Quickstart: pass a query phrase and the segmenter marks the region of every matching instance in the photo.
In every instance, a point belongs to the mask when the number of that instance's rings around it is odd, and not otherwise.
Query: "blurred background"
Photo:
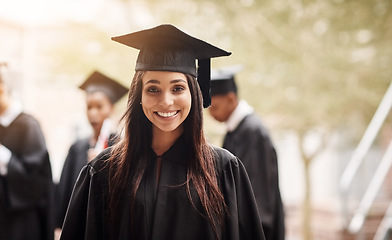
[[[89,127],[85,112],[84,93],[77,88],[92,71],[98,70],[129,87],[134,71],[134,65],[138,51],[111,41],[111,37],[170,22],[188,33],[234,53],[230,57],[213,59],[212,64],[215,68],[241,64],[244,68],[237,76],[240,96],[253,106],[271,132],[278,154],[281,193],[285,207],[287,240],[306,239],[390,239],[388,219],[392,214],[386,214],[392,198],[391,151],[392,126],[390,110],[392,102],[392,91],[389,87],[392,77],[392,2],[388,0],[219,0],[212,1],[202,0],[93,0],[34,0],[0,0],[0,62],[6,62],[14,75],[18,98],[22,100],[26,112],[33,114],[41,123],[50,153],[54,182],[58,181],[68,149],[74,140],[89,133]],[[211,142],[220,146],[225,129],[223,125],[214,121],[206,110],[205,131]],[[124,110],[127,102],[125,98],[116,105],[118,117]]]

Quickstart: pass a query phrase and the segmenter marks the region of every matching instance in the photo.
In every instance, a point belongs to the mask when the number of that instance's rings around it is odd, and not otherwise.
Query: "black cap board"
[[[231,92],[237,93],[237,86],[235,80],[235,76],[238,72],[242,70],[242,66],[238,65],[219,69],[213,69],[211,73],[211,96],[220,95],[225,94]]]
[[[128,88],[125,87],[116,81],[109,77],[97,71],[92,72],[89,76],[79,88],[87,92],[88,93],[90,93],[98,91],[102,92],[107,95],[110,100],[113,104],[117,102],[120,99],[128,92]]]
[[[123,44],[140,50],[136,63],[135,71],[166,71],[179,72],[192,75],[197,78],[200,87],[203,95],[203,105],[206,109],[210,104],[210,59],[216,57],[232,55],[231,53],[214,46],[204,41],[191,36],[185,33],[174,26],[169,24],[164,24],[156,27],[116,37],[112,37],[113,40]],[[198,68],[196,68],[196,60],[198,60]]]

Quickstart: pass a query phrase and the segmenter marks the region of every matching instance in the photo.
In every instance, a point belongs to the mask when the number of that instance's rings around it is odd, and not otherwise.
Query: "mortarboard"
[[[112,79],[97,71],[94,71],[84,82],[79,88],[87,92],[88,93],[93,93],[91,92],[99,91],[104,93],[109,97],[110,101],[114,104],[128,92],[128,88],[125,87],[116,81]]]
[[[214,69],[211,73],[211,96],[225,94],[231,92],[237,93],[237,86],[235,82],[235,76],[241,69],[242,71],[242,66],[233,66],[229,67],[220,69]]]
[[[216,57],[225,56],[229,56],[231,53],[216,47],[204,41],[191,36],[181,31],[173,25],[165,24],[153,28],[111,38],[113,40],[123,44],[140,50],[136,63],[135,71],[166,71],[179,72],[192,75],[197,78],[203,97],[203,105],[206,109],[210,104],[210,59]],[[196,67],[196,60],[198,60],[198,70]]]

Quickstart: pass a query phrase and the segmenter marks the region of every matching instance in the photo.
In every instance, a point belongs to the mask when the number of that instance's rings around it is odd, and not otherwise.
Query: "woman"
[[[113,38],[115,41],[140,49],[129,94],[128,107],[123,117],[125,121],[125,138],[113,148],[106,150],[83,169],[76,184],[64,224],[61,240],[71,239],[264,239],[252,189],[246,172],[242,164],[235,156],[220,148],[210,146],[206,141],[202,128],[202,105],[209,106],[210,58],[231,55],[229,53],[184,33],[171,25],[161,25],[157,27]],[[197,72],[195,62],[197,58],[199,67]]]
[[[116,135],[114,133],[110,118],[114,110],[115,103],[127,93],[128,89],[112,79],[97,71],[94,71],[79,88],[86,92],[86,109],[87,117],[93,131],[92,136],[78,140],[71,146],[65,161],[60,180],[56,188],[56,234],[59,234],[65,215],[70,197],[76,180],[82,168],[90,161],[101,151],[110,145],[115,142]]]

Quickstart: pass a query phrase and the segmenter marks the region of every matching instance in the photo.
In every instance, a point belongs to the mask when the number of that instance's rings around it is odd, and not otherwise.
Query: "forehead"
[[[95,92],[90,92],[86,94],[86,101],[89,102],[107,102],[111,104],[111,102],[108,96],[104,93],[100,91],[93,91]]]
[[[158,71],[147,71],[144,75],[142,80],[144,85],[145,84],[150,82],[153,83],[173,83],[173,81],[178,80],[182,80],[186,82],[187,84],[187,79],[185,74],[178,72]],[[151,81],[151,80],[155,80],[156,81]]]

